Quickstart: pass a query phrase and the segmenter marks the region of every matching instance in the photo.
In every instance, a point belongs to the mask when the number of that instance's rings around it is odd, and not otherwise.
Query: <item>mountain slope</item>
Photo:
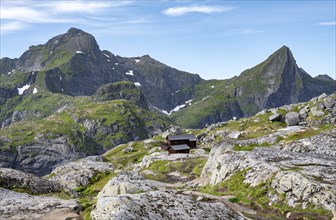
[[[306,101],[325,92],[329,94],[335,91],[336,85],[335,81],[330,81],[326,82],[313,78],[302,69],[298,67],[292,54],[288,47],[284,46],[274,53],[265,61],[253,68],[245,71],[237,78],[236,83],[235,94],[240,101],[241,106],[247,106],[244,110],[245,114],[249,115],[255,113],[252,108],[255,107],[257,111],[259,111],[265,108],[270,108],[292,103]]]
[[[101,102],[93,101],[88,97],[62,97],[62,95],[45,94],[44,98],[46,102],[36,102],[32,104],[29,100],[33,100],[42,94],[32,94],[25,98],[20,105],[26,111],[20,112],[20,109],[16,109],[16,117],[36,117],[34,118],[27,118],[18,122],[14,118],[11,124],[0,130],[0,167],[5,167],[12,168],[34,173],[39,175],[43,175],[49,172],[58,165],[67,161],[71,161],[89,155],[93,155],[100,154],[122,143],[126,143],[130,141],[144,139],[160,133],[169,126],[170,122],[164,117],[162,117],[139,107],[126,100],[121,99]],[[35,116],[37,112],[42,112],[44,108],[49,107],[48,103],[57,101],[58,109],[56,113],[41,119]],[[27,108],[34,113],[27,112]],[[65,106],[59,107],[60,103]],[[56,103],[52,107],[56,108]]]
[[[185,107],[175,113],[171,114],[171,119],[176,123],[182,126],[190,128],[202,128],[206,125],[222,121],[226,121],[232,119],[233,117],[240,118],[244,116],[244,114],[242,111],[236,98],[230,94],[226,81],[212,80],[204,81],[199,84],[194,88],[193,97],[189,100],[184,103]]]

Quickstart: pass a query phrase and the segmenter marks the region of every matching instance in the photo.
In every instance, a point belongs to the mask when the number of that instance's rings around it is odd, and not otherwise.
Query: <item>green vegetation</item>
[[[27,81],[31,74],[32,73],[24,73],[17,71],[16,71],[9,74],[0,74],[0,88],[13,89],[17,88],[18,86],[23,84]]]
[[[304,131],[292,133],[288,134],[286,137],[280,138],[279,137],[279,141],[293,141],[302,139],[311,137],[320,133],[328,130],[336,126],[331,124],[325,124],[327,125],[323,125],[319,128],[317,129],[309,128],[308,130],[308,128]]]
[[[127,166],[135,164],[141,162],[144,156],[147,155],[151,148],[156,147],[160,147],[160,143],[152,143],[145,147],[143,142],[134,142],[132,143],[131,143],[120,145],[112,149],[104,154],[104,156],[105,160],[111,162],[116,168],[117,169],[127,169]]]
[[[215,129],[216,131],[225,129],[228,130],[235,131],[239,131],[243,133],[237,138],[240,140],[250,139],[260,137],[265,135],[270,134],[279,129],[286,127],[286,124],[281,122],[272,122],[268,120],[268,117],[272,114],[270,113],[266,113],[268,114],[254,116],[254,117],[247,118],[243,118],[239,120],[235,121],[231,121],[224,123],[224,125]]]
[[[133,103],[140,105],[140,104],[145,105],[146,100],[142,96],[141,90],[137,87],[131,82],[125,81],[121,81],[119,82],[111,83],[106,85],[99,88],[93,97],[95,99],[93,100],[102,101],[106,101],[120,99],[125,99],[132,102]]]
[[[46,64],[44,68],[46,70],[61,66],[61,65],[66,63],[70,61],[73,56],[74,55],[67,50],[68,49],[58,49],[58,50],[54,52],[58,55],[54,56],[51,56],[50,59],[48,59]]]
[[[170,183],[176,181],[176,177],[173,177],[169,175],[169,174],[173,172],[177,172],[181,174],[181,176],[188,179],[189,180],[195,179],[195,178],[199,177],[205,164],[207,160],[206,158],[188,158],[181,161],[177,161],[161,160],[155,161],[149,165],[150,166],[142,171],[149,170],[153,172],[155,174],[143,174],[146,178],[158,181]]]
[[[259,147],[268,147],[272,145],[268,143],[262,143],[260,144],[256,144],[246,145],[242,145],[242,146],[237,144],[234,146],[234,150],[237,151],[252,151],[254,148]]]
[[[85,220],[90,220],[90,214],[92,207],[92,205],[96,204],[97,200],[96,199],[97,194],[100,192],[110,179],[116,176],[116,174],[114,173],[107,172],[103,173],[99,173],[94,176],[90,181],[90,183],[86,186],[80,187],[75,190],[80,193],[79,204],[82,206],[83,210],[81,213],[81,217]]]
[[[239,107],[235,99],[230,96],[227,90],[226,85],[226,81],[214,80],[202,82],[195,87],[195,92],[193,100],[191,103],[193,105],[186,107],[171,115],[171,119],[176,123],[184,127],[189,128],[197,128],[202,127],[201,121],[208,120],[215,122],[225,115],[230,114],[230,111],[239,111]],[[225,118],[228,120],[229,118]]]

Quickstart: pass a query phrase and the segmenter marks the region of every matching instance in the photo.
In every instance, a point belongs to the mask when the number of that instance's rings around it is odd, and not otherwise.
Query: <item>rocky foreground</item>
[[[90,157],[61,165],[55,169],[48,175],[42,178],[16,170],[0,168],[0,217],[6,219],[186,219],[336,219],[336,124],[336,94],[328,96],[323,95],[306,103],[301,103],[263,111],[252,117],[210,125],[201,130],[183,130],[173,127],[162,135],[144,141],[132,142],[117,147],[100,156]],[[198,148],[187,154],[169,155],[160,148],[166,134],[192,132],[198,136],[199,140]]]

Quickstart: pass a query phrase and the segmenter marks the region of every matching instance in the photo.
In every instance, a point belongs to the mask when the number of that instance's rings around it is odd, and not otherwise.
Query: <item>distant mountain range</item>
[[[289,48],[285,46],[281,48],[263,62],[233,78],[225,80],[203,80],[199,75],[177,70],[159,62],[147,55],[139,57],[128,58],[117,56],[106,50],[101,51],[94,37],[80,29],[70,28],[67,33],[56,36],[43,45],[32,46],[19,59],[0,58],[0,103],[1,107],[0,120],[3,128],[14,122],[29,120],[33,118],[43,118],[54,114],[59,107],[57,103],[47,108],[31,108],[34,102],[44,104],[40,96],[59,96],[61,100],[79,96],[90,96],[96,102],[119,99],[133,100],[134,104],[140,107],[153,112],[166,114],[167,121],[171,120],[175,123],[186,127],[199,128],[207,124],[230,119],[234,117],[239,118],[252,115],[265,108],[275,107],[287,104],[305,101],[324,92],[328,94],[336,90],[336,81],[326,75],[321,75],[314,78],[297,66],[294,58]],[[110,84],[117,82],[126,82],[122,84]],[[25,103],[26,98],[32,101],[29,103]]]

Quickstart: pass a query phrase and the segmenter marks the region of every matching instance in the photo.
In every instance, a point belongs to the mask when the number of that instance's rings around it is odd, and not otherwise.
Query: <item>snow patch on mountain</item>
[[[169,112],[169,115],[173,113],[174,112],[176,112],[180,110],[186,106],[185,104],[181,104],[183,105],[179,105],[177,106]]]
[[[20,88],[16,88],[18,89],[18,94],[21,95],[23,94],[25,90],[29,89],[30,85],[28,84],[24,85],[24,86]]]
[[[11,71],[7,73],[9,75],[16,72],[15,68],[14,70]]]
[[[190,103],[194,100],[192,98],[191,100],[187,100],[185,103],[185,104],[189,104],[191,107],[192,104]]]
[[[134,74],[133,75],[133,70],[128,70],[130,71],[126,72],[126,75],[129,75],[133,76]]]

